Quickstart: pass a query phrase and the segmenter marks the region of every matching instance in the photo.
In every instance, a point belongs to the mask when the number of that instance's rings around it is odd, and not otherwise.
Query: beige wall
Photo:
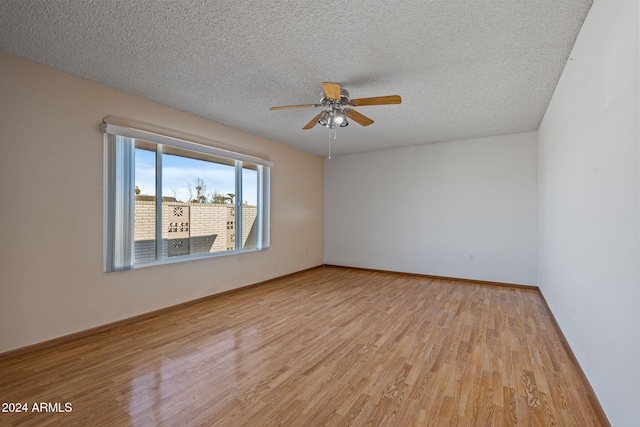
[[[36,64],[0,54],[0,218],[2,222],[0,230],[0,353],[201,297],[243,286],[322,264],[323,260],[323,158],[200,118]],[[103,136],[99,131],[99,124],[108,114],[158,125],[215,140],[255,153],[262,153],[273,162],[272,176],[271,249],[262,251],[113,273],[103,273]]]

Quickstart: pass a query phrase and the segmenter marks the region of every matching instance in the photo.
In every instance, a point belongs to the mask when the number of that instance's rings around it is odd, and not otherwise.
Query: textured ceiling
[[[348,127],[338,129],[332,152],[338,154],[537,130],[592,0],[440,0],[407,0],[400,2],[375,0],[317,1],[105,0],[0,0],[0,51],[36,62],[139,96],[320,155],[328,154],[329,130],[320,126],[306,131],[300,130],[320,109],[268,111],[273,106],[319,102],[322,81],[338,82],[355,98],[397,94],[403,97],[402,105],[360,107],[356,109],[376,121],[372,126],[362,127],[352,121]]]

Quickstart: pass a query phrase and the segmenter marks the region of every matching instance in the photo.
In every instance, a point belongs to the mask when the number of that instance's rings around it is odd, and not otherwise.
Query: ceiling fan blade
[[[301,105],[279,106],[275,107],[271,107],[270,110],[283,110],[288,109],[305,108],[309,108],[321,106],[323,104],[303,104]]]
[[[399,95],[391,95],[389,96],[383,96],[377,97],[363,98],[353,99],[349,101],[349,105],[356,106],[384,105],[395,104],[399,104],[403,101]]]
[[[336,83],[324,82],[322,84],[323,88],[326,98],[336,100],[340,100],[341,96],[340,95],[340,85]]]
[[[345,111],[348,118],[349,118],[363,126],[368,126],[375,122],[371,119],[354,110],[350,109],[346,109]]]
[[[320,120],[321,113],[316,116],[308,123],[301,129],[305,130],[310,129],[314,127],[318,122],[319,118]]]

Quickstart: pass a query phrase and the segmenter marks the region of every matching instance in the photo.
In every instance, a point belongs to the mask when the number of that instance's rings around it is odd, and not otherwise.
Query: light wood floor
[[[0,362],[0,397],[3,402],[28,402],[30,413],[0,413],[0,425],[182,426],[191,425],[236,426],[548,426],[593,426],[605,424],[579,372],[564,349],[543,299],[537,290],[463,283],[387,273],[324,267],[168,312],[163,315]],[[72,403],[71,413],[33,413],[31,405],[40,402]]]

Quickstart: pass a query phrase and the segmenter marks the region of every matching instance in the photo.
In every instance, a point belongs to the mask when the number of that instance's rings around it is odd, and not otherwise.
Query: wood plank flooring
[[[162,315],[35,352],[0,361],[0,401],[28,404],[28,413],[0,413],[0,425],[165,426],[213,425],[217,426],[597,426],[606,424],[580,374],[564,348],[539,291],[487,285],[477,285],[398,274],[325,267],[284,278],[261,286],[182,307]],[[32,412],[33,403],[71,403],[71,412]]]

